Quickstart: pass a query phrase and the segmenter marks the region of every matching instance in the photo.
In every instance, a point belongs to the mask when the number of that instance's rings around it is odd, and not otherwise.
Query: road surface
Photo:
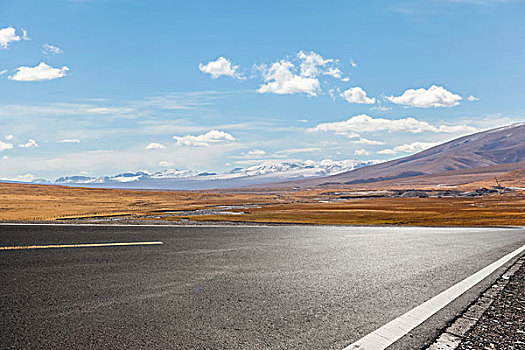
[[[422,303],[512,251],[525,244],[525,229],[340,227],[291,226],[249,227],[161,227],[1,225],[0,230],[0,247],[8,247],[125,242],[162,242],[162,245],[98,246],[75,248],[0,250],[0,349],[86,349],[341,349]],[[393,345],[392,349],[416,349],[431,341],[443,326],[493,281],[489,277]]]

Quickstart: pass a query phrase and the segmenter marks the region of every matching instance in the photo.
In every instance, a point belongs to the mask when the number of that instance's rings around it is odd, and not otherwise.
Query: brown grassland
[[[54,186],[0,183],[0,221],[8,222],[17,221],[54,221],[68,219],[91,219],[126,216],[136,221],[148,222],[160,220],[175,223],[184,219],[196,222],[222,222],[283,223],[348,225],[410,225],[433,226],[525,226],[525,195],[521,192],[469,198],[400,198],[394,197],[338,200],[333,194],[334,190],[316,189],[302,191],[282,190],[274,192],[233,192],[131,191],[104,189],[77,188]],[[155,214],[179,210],[190,210],[245,204],[256,204],[257,208],[228,210],[242,212],[242,215],[215,215],[189,216],[174,214],[164,216],[159,219]]]
[[[435,226],[525,226],[525,198],[510,197],[506,196],[498,198],[487,197],[474,199],[456,198],[374,198],[350,200],[344,203],[299,203],[274,205],[256,209],[251,209],[247,214],[240,216],[199,216],[194,219],[198,221],[218,221],[223,220],[268,223],[291,223],[338,225],[400,225]]]
[[[72,218],[95,217],[127,215],[144,215],[152,212],[174,210],[191,210],[218,205],[232,205],[256,202],[264,202],[266,197],[241,195],[231,195],[225,196],[218,193],[184,192],[160,191],[156,192],[144,191],[128,191],[108,189],[80,188],[61,186],[56,186],[21,184],[0,183],[0,221],[51,221]]]

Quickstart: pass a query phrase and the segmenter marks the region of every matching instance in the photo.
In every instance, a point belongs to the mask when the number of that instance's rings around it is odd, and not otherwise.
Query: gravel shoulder
[[[512,350],[525,349],[525,258],[522,256],[489,288],[459,317],[441,335],[427,350],[490,350],[494,349],[503,350]]]
[[[458,350],[483,349],[525,349],[525,264],[522,264],[518,271],[510,278],[508,283],[481,317],[479,321],[467,334],[458,348]]]

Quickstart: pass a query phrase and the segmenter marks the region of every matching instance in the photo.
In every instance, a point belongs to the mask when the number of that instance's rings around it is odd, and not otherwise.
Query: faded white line
[[[380,350],[385,349],[404,336],[413,329],[460,296],[494,272],[499,268],[525,250],[525,244],[523,246],[508,254],[446,290],[406,313],[383,326],[343,349],[344,350]]]
[[[151,242],[125,242],[103,243],[96,243],[74,244],[64,244],[42,245],[16,246],[0,247],[0,250],[16,250],[39,249],[43,249],[66,248],[76,248],[99,247],[103,247],[126,246],[149,245],[161,245],[164,243],[160,241],[155,241]]]

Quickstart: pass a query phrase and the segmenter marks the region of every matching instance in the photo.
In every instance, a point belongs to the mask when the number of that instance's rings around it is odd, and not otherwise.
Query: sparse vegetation
[[[170,192],[130,191],[0,183],[0,221],[53,221],[66,219],[99,218],[124,216],[143,221],[162,220],[169,222],[179,222],[184,219],[200,222],[227,222],[284,223],[354,225],[411,225],[434,226],[504,226],[525,225],[525,196],[520,192],[494,194],[472,198],[408,198],[396,197],[341,199],[337,190],[316,189],[301,191],[290,191],[282,190],[274,193],[198,192]],[[216,215],[186,216],[175,213],[159,218],[158,214],[168,211],[204,209],[216,206],[247,205],[245,204],[258,204],[259,208],[237,209],[244,215]]]

